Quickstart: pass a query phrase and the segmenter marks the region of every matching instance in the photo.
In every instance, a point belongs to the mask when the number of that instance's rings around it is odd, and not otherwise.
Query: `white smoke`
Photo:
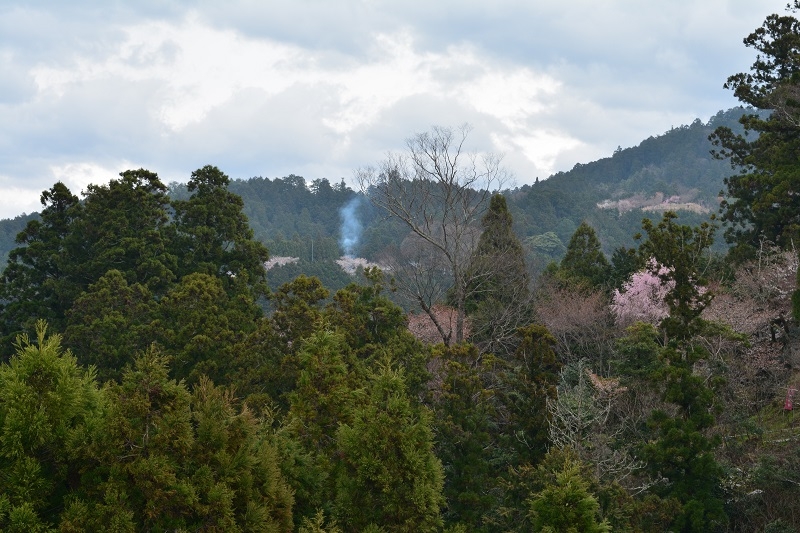
[[[340,234],[340,246],[345,256],[352,258],[360,240],[363,229],[363,227],[357,216],[357,210],[362,200],[361,196],[356,196],[340,209],[341,227]]]

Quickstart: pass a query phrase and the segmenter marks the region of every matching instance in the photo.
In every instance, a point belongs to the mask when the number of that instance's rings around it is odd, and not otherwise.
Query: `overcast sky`
[[[471,149],[501,152],[518,185],[610,155],[617,146],[634,146],[644,139],[738,104],[722,86],[727,76],[748,69],[755,56],[741,41],[771,13],[782,12],[787,0],[457,0],[282,0],[181,1],[177,0],[1,0],[0,19],[0,219],[40,209],[39,194],[60,179],[78,194],[90,183],[106,182],[125,169],[143,167],[158,173],[164,182],[186,181],[192,171],[207,164],[217,165],[232,178],[299,176],[351,181],[355,169],[378,162],[389,150],[403,149],[405,138],[436,125],[472,124]]]

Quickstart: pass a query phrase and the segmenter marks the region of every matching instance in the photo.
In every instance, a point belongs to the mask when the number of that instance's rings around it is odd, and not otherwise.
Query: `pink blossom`
[[[631,277],[623,286],[621,290],[615,290],[612,299],[611,309],[615,316],[617,323],[624,326],[639,321],[657,324],[669,315],[669,310],[665,300],[666,295],[674,288],[674,281],[665,282],[658,276],[666,274],[668,270],[664,267],[660,267],[656,275],[655,266],[652,262],[649,268],[635,273]]]

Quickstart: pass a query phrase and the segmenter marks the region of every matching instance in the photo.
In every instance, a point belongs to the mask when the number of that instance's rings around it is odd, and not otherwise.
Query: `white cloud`
[[[182,3],[26,2],[11,0],[0,8],[0,171],[4,190],[30,194],[38,210],[38,194],[58,175],[80,188],[89,180],[108,181],[134,161],[169,179],[186,179],[192,170],[211,162],[236,178],[306,173],[307,179],[348,177],[354,168],[373,163],[388,150],[402,149],[405,138],[432,125],[473,124],[473,149],[505,151],[507,164],[522,183],[610,154],[617,145],[628,146],[699,116],[704,119],[736,102],[721,86],[728,74],[747,70],[753,56],[740,42],[769,12],[782,12],[784,1],[713,0],[647,4],[619,0],[575,2],[502,0],[493,3],[451,0],[402,2],[281,0],[194,4],[191,11]],[[0,204],[0,217],[18,214],[14,204]]]
[[[132,83],[154,82],[147,100],[152,107],[141,111],[155,115],[166,130],[161,135],[175,135],[206,120],[212,111],[226,107],[245,91],[256,89],[264,104],[288,92],[315,88],[319,101],[293,102],[297,114],[302,115],[304,107],[313,107],[318,113],[318,127],[327,128],[341,137],[338,143],[339,152],[352,145],[351,133],[378,122],[386,111],[405,99],[427,94],[454,100],[467,108],[496,119],[505,129],[495,135],[505,146],[524,147],[524,154],[539,166],[553,160],[552,154],[561,145],[567,149],[578,142],[564,134],[534,128],[532,119],[548,108],[560,84],[550,75],[536,73],[530,68],[516,65],[498,66],[469,46],[452,46],[439,53],[418,51],[410,30],[374,35],[371,52],[362,58],[345,58],[262,39],[258,40],[241,36],[230,30],[217,30],[203,24],[193,15],[180,23],[152,22],[127,28],[123,41],[104,58],[80,57],[67,67],[41,66],[32,71],[42,98],[64,98],[65,94],[104,80],[128,81]],[[431,123],[437,123],[437,116],[431,116]]]

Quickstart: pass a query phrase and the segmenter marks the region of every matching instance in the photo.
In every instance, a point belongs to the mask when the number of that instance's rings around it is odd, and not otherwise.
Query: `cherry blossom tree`
[[[669,315],[669,309],[665,299],[667,295],[674,287],[675,281],[664,281],[662,277],[668,270],[664,267],[659,267],[651,260],[647,269],[634,273],[628,281],[624,283],[621,290],[615,290],[612,296],[611,308],[619,325],[628,326],[638,321],[650,323],[656,325]]]

